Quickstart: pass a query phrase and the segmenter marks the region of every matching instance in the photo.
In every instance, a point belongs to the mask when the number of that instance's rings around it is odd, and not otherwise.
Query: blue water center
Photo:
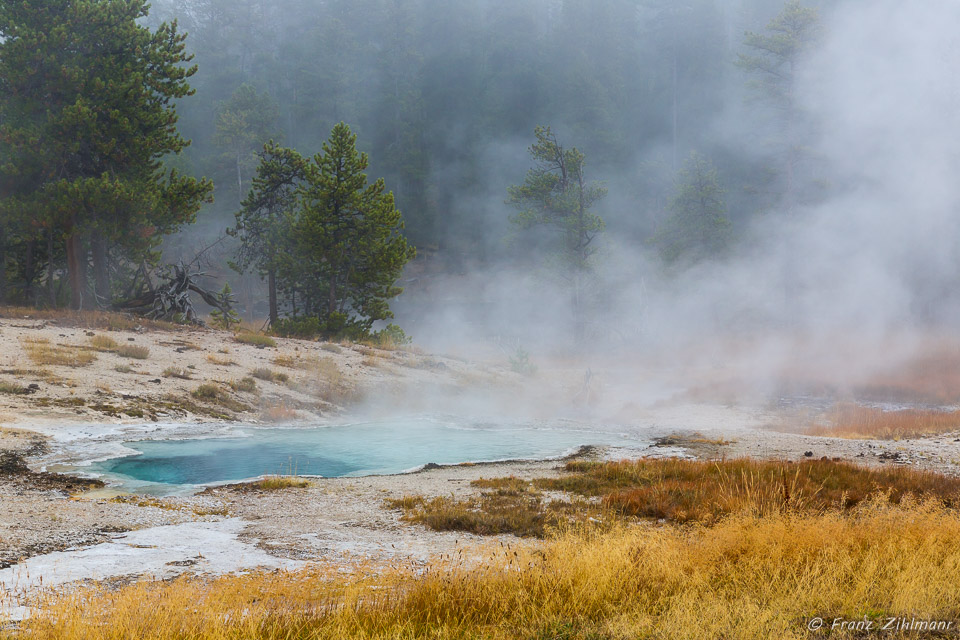
[[[539,459],[560,456],[584,445],[609,445],[634,448],[646,444],[635,438],[607,431],[596,431],[567,423],[505,424],[483,423],[464,424],[462,420],[417,417],[406,419],[312,428],[250,428],[239,431],[236,437],[128,442],[126,446],[140,453],[99,463],[93,469],[130,487],[147,488],[151,485],[193,485],[246,479],[266,474],[295,474],[331,477],[399,473],[428,463],[449,464],[510,459]]]

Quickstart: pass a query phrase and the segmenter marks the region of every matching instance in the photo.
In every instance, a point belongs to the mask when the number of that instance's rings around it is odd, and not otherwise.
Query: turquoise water
[[[458,419],[416,418],[304,429],[300,428],[242,429],[236,437],[128,442],[126,446],[140,453],[97,463],[92,470],[104,474],[131,489],[150,490],[241,480],[265,474],[290,473],[331,477],[400,473],[428,463],[446,464],[511,459],[539,459],[560,456],[584,445],[642,446],[647,443],[617,433],[592,431],[565,423],[553,424],[524,424],[464,423]]]

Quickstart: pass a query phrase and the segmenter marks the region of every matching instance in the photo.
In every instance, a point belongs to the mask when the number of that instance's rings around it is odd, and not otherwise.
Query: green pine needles
[[[264,149],[252,188],[236,216],[237,226],[230,232],[241,240],[236,267],[242,271],[253,266],[268,282],[274,328],[281,333],[355,339],[370,337],[374,322],[393,318],[388,302],[403,291],[396,284],[406,263],[415,256],[415,249],[404,239],[402,216],[382,179],[367,184],[368,157],[356,149],[356,135],[342,122],[335,126],[321,153],[309,158],[270,142]]]

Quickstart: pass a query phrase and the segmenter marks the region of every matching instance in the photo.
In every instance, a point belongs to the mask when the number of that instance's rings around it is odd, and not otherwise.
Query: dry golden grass
[[[115,353],[120,356],[135,359],[143,360],[149,358],[150,350],[147,346],[125,344],[119,346],[115,349]]]
[[[960,612],[956,576],[960,566],[960,514],[932,502],[891,505],[884,501],[871,501],[847,512],[744,514],[731,517],[712,527],[647,526],[619,527],[604,533],[567,532],[542,545],[492,546],[478,563],[460,553],[423,567],[359,567],[349,576],[330,564],[297,572],[140,582],[117,590],[85,589],[54,597],[18,631],[5,632],[36,640],[115,640],[146,637],[161,640],[320,638],[340,639],[451,638],[602,640],[637,638],[667,638],[678,640],[809,639],[808,622],[812,617],[883,620],[891,616],[954,620]],[[855,633],[833,632],[829,637],[864,637]]]
[[[960,430],[960,411],[944,411],[921,409],[914,409],[889,411],[852,404],[839,404],[826,415],[827,424],[818,424],[806,429],[810,435],[851,438],[896,440],[946,434]]]
[[[222,393],[220,389],[216,384],[205,383],[198,386],[191,394],[194,398],[204,400],[217,400]]]
[[[67,309],[38,309],[30,307],[0,306],[0,318],[51,320],[62,326],[71,326],[80,328],[122,331],[130,331],[138,327],[171,331],[179,329],[180,325],[166,322],[149,320],[145,318],[121,313],[98,311],[75,311]]]
[[[228,383],[232,390],[239,392],[250,393],[257,393],[256,381],[252,378],[246,377],[239,380],[232,380]]]
[[[602,510],[581,500],[571,502],[561,501],[544,501],[537,492],[518,494],[485,493],[475,499],[457,500],[451,497],[436,497],[429,500],[419,496],[405,496],[400,499],[386,501],[385,507],[404,510],[403,520],[422,524],[436,531],[461,531],[477,535],[490,535],[509,534],[521,537],[543,538],[562,527],[576,523],[582,524],[591,520],[601,523],[607,516]]]
[[[940,499],[950,506],[956,506],[960,500],[960,478],[902,467],[866,468],[850,463],[825,460],[807,460],[797,463],[740,459],[713,462],[664,459],[614,462],[573,462],[566,464],[570,474],[558,478],[537,480],[537,486],[589,496],[601,496],[604,504],[623,515],[665,519],[680,523],[693,522],[710,523],[732,513],[749,512],[761,515],[786,509],[817,511],[833,508],[850,509],[873,494],[882,493],[894,504],[908,494]]]
[[[300,368],[299,355],[297,357],[285,354],[282,354],[275,357],[272,362],[276,365],[288,368]]]
[[[248,332],[241,332],[234,335],[234,340],[239,343],[261,347],[276,347],[276,342],[272,337],[256,333]]]
[[[24,339],[22,345],[29,359],[37,366],[58,366],[81,367],[91,365],[97,358],[96,354],[87,349],[67,346],[52,346],[46,339]]]
[[[153,508],[170,511],[188,512],[198,516],[216,515],[227,516],[231,513],[226,507],[214,507],[195,505],[179,502],[171,499],[159,498],[147,495],[136,495],[132,494],[115,496],[110,501],[116,503],[133,505],[138,507]]]
[[[616,518],[647,518],[683,524],[690,523],[711,524],[735,513],[752,513],[760,516],[787,511],[821,512],[828,509],[851,509],[872,495],[881,494],[892,503],[898,503],[907,495],[936,498],[952,508],[960,503],[960,478],[901,467],[871,469],[844,462],[811,460],[795,463],[741,459],[712,462],[671,459],[610,462],[569,462],[564,475],[556,478],[541,478],[530,481],[512,477],[474,481],[473,485],[488,490],[471,499],[436,498],[429,500],[414,496],[386,503],[388,507],[405,509],[404,519],[423,524],[435,530],[459,530],[482,535],[508,533],[523,536],[543,537],[553,528],[571,523]],[[540,490],[560,491],[594,500],[590,502],[543,501]]]
[[[284,383],[289,380],[289,376],[286,374],[281,372],[277,372],[265,367],[258,367],[251,372],[251,375],[255,378],[265,381],[271,382]]]
[[[227,366],[234,366],[238,363],[228,358],[223,358],[213,354],[208,354],[206,357],[207,361],[214,365]]]
[[[310,486],[309,480],[287,475],[268,475],[255,483],[255,488],[266,491],[282,490],[292,488],[305,488]]]
[[[30,389],[22,385],[0,380],[0,394],[15,395],[27,395],[31,393]]]
[[[198,386],[190,395],[195,399],[215,404],[238,413],[245,412],[250,410],[249,406],[235,399],[227,392],[217,384],[209,383],[203,383]]]
[[[191,380],[192,376],[191,371],[183,367],[171,366],[173,367],[167,367],[163,372],[163,377],[183,379],[184,380]]]
[[[117,349],[118,343],[108,336],[96,335],[91,337],[89,342],[93,348],[99,351],[109,351]]]

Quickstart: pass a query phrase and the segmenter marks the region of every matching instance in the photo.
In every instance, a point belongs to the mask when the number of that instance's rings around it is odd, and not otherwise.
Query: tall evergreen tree
[[[511,220],[524,230],[543,225],[559,231],[561,238],[559,253],[560,262],[571,283],[575,325],[575,339],[578,344],[582,342],[585,332],[584,301],[585,274],[590,269],[590,260],[597,247],[592,242],[605,228],[604,220],[590,210],[606,193],[606,188],[600,183],[587,181],[585,169],[585,157],[577,148],[565,149],[559,142],[549,127],[538,126],[535,131],[536,141],[529,150],[537,166],[530,169],[523,184],[509,187],[507,202],[519,210]]]
[[[719,256],[729,247],[731,224],[727,218],[724,200],[724,191],[720,183],[718,171],[710,160],[697,152],[692,152],[678,175],[674,194],[668,205],[668,216],[660,226],[653,240],[663,260],[669,264],[683,263],[688,264],[707,258]]]
[[[241,240],[233,267],[242,273],[253,266],[262,278],[267,279],[270,325],[276,324],[279,318],[277,288],[277,275],[283,264],[289,258],[285,249],[292,244],[289,230],[297,214],[298,192],[304,178],[308,160],[293,150],[284,148],[271,141],[263,149],[250,192],[244,200],[240,211],[236,213],[236,227],[227,231]]]
[[[293,234],[298,241],[296,253],[314,295],[308,301],[308,313],[317,317],[331,334],[350,326],[362,333],[369,331],[375,321],[393,318],[388,301],[403,292],[396,284],[405,264],[416,255],[402,234],[403,221],[391,192],[387,192],[382,178],[367,184],[368,157],[356,149],[356,137],[342,121],[334,127],[322,153],[316,155],[307,167],[305,183],[301,191],[301,210]]]
[[[766,34],[747,32],[743,41],[749,52],[739,55],[738,66],[753,76],[752,89],[773,108],[780,134],[778,154],[782,160],[783,197],[785,210],[792,214],[796,207],[798,186],[796,176],[797,166],[803,156],[802,143],[804,138],[803,115],[797,96],[798,67],[804,56],[809,53],[820,32],[819,14],[816,9],[804,6],[797,0],[789,0],[778,15],[768,23]]]
[[[145,0],[27,0],[0,4],[0,74],[6,89],[0,97],[0,157],[5,158],[0,170],[6,183],[12,176],[21,186],[3,202],[5,211],[31,211],[44,224],[62,231],[66,249],[72,307],[94,306],[85,300],[88,257],[92,254],[97,296],[103,304],[110,300],[109,251],[116,247],[135,260],[146,258],[161,236],[192,220],[201,204],[208,199],[213,186],[207,181],[183,176],[163,166],[164,156],[181,152],[189,143],[177,133],[175,101],[193,94],[187,81],[196,71],[184,49],[185,34],[179,33],[175,22],[150,30],[139,23],[149,12]]]
[[[229,101],[221,105],[216,117],[214,140],[217,146],[223,150],[226,162],[235,170],[237,185],[237,202],[242,202],[244,195],[244,180],[256,164],[258,152],[268,141],[277,139],[278,127],[278,107],[269,94],[258,92],[255,87],[243,83],[233,94]]]

